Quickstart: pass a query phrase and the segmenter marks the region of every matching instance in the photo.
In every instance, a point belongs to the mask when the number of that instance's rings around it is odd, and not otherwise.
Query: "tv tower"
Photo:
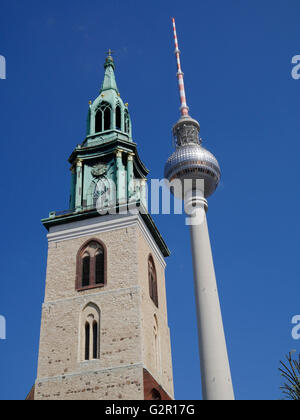
[[[176,32],[175,19],[172,17],[175,45],[175,52],[178,70],[177,74],[181,104],[181,116],[179,120],[173,127],[173,132],[176,148],[175,152],[169,157],[165,166],[165,178],[171,182],[179,180],[182,187],[179,191],[171,187],[172,192],[184,200],[185,210],[190,217],[190,231],[193,262],[199,345],[202,385],[203,400],[234,400],[234,395],[223,324],[208,229],[206,217],[206,213],[208,206],[206,198],[213,194],[220,182],[220,168],[217,160],[209,151],[202,147],[202,141],[199,137],[200,127],[199,123],[189,116],[189,109],[187,105],[184,84],[183,73],[181,67],[177,36]]]

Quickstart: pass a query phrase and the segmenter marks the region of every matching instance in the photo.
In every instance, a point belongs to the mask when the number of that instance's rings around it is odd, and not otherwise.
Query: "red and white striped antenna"
[[[184,79],[183,77],[184,73],[182,72],[180,60],[180,51],[178,47],[178,42],[177,35],[176,31],[175,18],[172,18],[173,26],[174,37],[175,47],[175,53],[177,61],[177,74],[179,90],[181,104],[180,111],[181,109],[181,114],[182,116],[186,116],[190,115],[188,113],[189,109],[186,102],[186,98],[184,84]]]

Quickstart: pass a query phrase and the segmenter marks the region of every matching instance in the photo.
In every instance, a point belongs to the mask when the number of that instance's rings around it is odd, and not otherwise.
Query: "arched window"
[[[111,108],[110,104],[106,102],[102,102],[100,106],[97,110],[95,116],[95,132],[97,133],[112,129],[111,128]]]
[[[88,253],[85,253],[82,259],[82,286],[85,287],[89,286],[90,282],[90,257]]]
[[[106,268],[107,260],[106,249],[105,245],[98,240],[97,239],[93,239],[84,244],[79,250],[77,254],[77,264],[76,287],[77,291],[88,289],[105,286],[106,282]]]
[[[90,324],[87,322],[86,321],[85,328],[85,360],[89,360],[90,358]]]
[[[125,109],[124,114],[124,131],[129,134],[130,130],[129,115],[127,109]]]
[[[112,129],[111,128],[111,111],[110,107],[106,107],[104,111],[104,131]]]
[[[104,252],[103,248],[98,248],[95,257],[95,282],[97,285],[100,284],[104,284]]]
[[[157,389],[153,388],[151,392],[151,400],[162,400],[161,395]]]
[[[153,337],[154,353],[154,362],[155,368],[158,373],[160,373],[161,369],[161,365],[160,360],[161,362],[160,351],[160,345],[159,334],[158,321],[156,315],[154,315]]]
[[[117,105],[116,108],[116,119],[115,126],[117,130],[121,130],[121,109],[119,105]]]
[[[81,315],[81,353],[80,359],[83,361],[95,360],[100,358],[100,311],[97,305],[89,303],[84,309]]]
[[[149,287],[149,291],[150,297],[156,306],[158,307],[158,297],[157,282],[157,278],[156,271],[154,263],[153,258],[150,256],[148,260],[148,275]]]
[[[102,114],[102,110],[100,109],[98,109],[96,113],[95,126],[95,132],[98,133],[103,131],[103,127],[102,118],[103,118]]]
[[[97,359],[98,357],[98,324],[95,320],[93,323],[93,359]]]

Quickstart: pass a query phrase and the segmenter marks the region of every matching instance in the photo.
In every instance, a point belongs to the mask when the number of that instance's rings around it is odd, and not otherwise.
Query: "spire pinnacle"
[[[172,18],[173,28],[175,47],[175,53],[177,61],[177,70],[178,70],[177,74],[179,90],[181,105],[180,109],[181,113],[182,116],[185,117],[189,115],[188,110],[189,112],[189,107],[187,106],[186,99],[184,84],[184,79],[183,77],[184,73],[182,72],[180,58],[180,51],[178,45],[177,33],[176,32],[175,18]]]
[[[114,61],[112,56],[113,52],[110,48],[106,53],[107,55],[106,60],[104,66],[105,70],[108,66],[112,66],[114,70],[115,68]]]
[[[117,93],[119,92],[117,86],[114,73],[115,67],[114,61],[112,55],[113,52],[110,48],[107,53],[107,56],[104,65],[105,71],[104,80],[102,85],[101,92],[111,89],[115,90]]]

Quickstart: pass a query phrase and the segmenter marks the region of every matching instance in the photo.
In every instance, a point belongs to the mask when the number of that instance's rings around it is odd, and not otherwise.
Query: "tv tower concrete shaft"
[[[178,198],[184,199],[186,212],[189,216],[193,262],[195,287],[201,368],[203,399],[208,400],[233,400],[234,396],[223,325],[209,236],[206,218],[207,203],[206,198],[214,193],[220,181],[220,168],[216,157],[202,146],[202,142],[199,137],[200,127],[199,123],[189,116],[184,86],[175,22],[175,18],[172,18],[178,71],[177,75],[181,104],[181,116],[179,120],[173,127],[173,133],[176,149],[166,162],[165,169],[165,178],[170,182],[179,180],[183,189],[172,188],[172,193]]]
[[[198,328],[199,346],[201,369],[202,391],[204,400],[234,400],[234,395],[222,318],[213,260],[206,217],[206,212],[207,204],[202,195],[198,196],[198,204],[191,219],[190,232],[194,274],[195,294]]]

